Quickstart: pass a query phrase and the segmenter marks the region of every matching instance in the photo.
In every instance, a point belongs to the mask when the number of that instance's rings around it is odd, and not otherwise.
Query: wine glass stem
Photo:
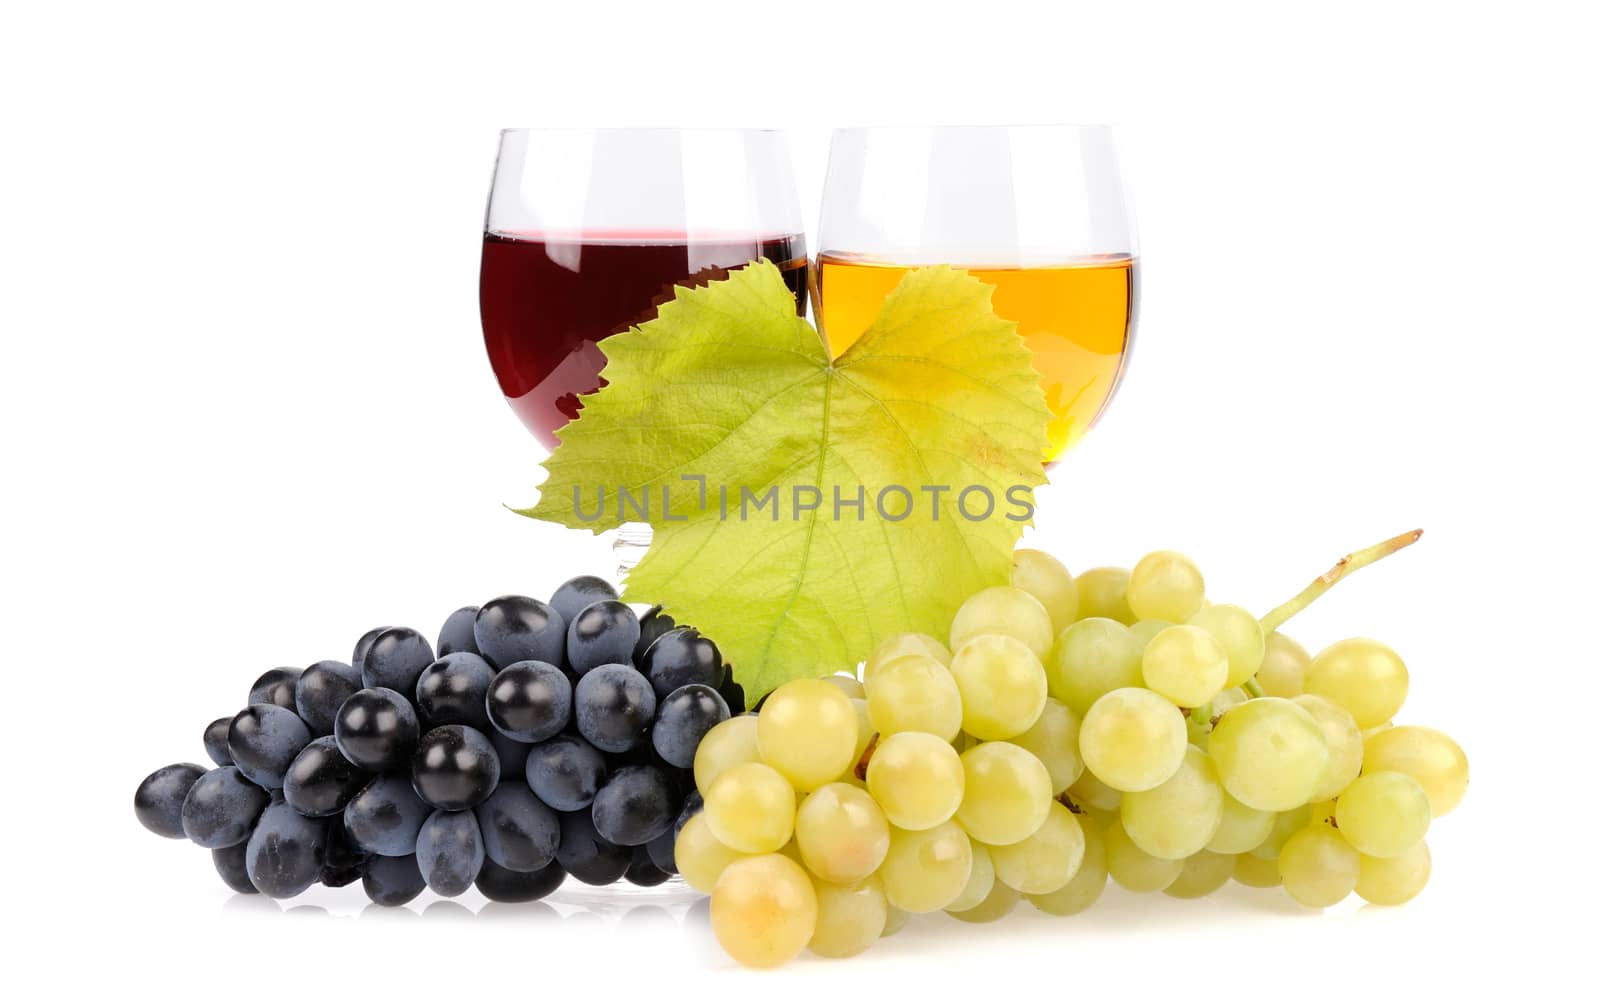
[[[612,547],[617,559],[616,577],[619,582],[624,581],[633,568],[637,566],[647,551],[653,537],[653,529],[648,523],[623,523],[617,531]]]

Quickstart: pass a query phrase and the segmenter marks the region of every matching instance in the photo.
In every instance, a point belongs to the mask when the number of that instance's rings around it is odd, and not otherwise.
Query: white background
[[[269,903],[231,899],[200,850],[143,833],[128,810],[133,786],[160,763],[200,759],[204,723],[237,708],[258,671],[343,655],[366,627],[402,621],[430,631],[456,605],[610,568],[605,542],[514,517],[500,506],[531,499],[539,453],[494,389],[475,314],[479,232],[497,129],[508,125],[713,124],[791,127],[802,193],[814,219],[830,127],[849,123],[1118,121],[1143,233],[1145,302],[1131,374],[1108,417],[1057,471],[1033,541],[1082,569],[1174,545],[1201,561],[1214,595],[1267,609],[1350,549],[1417,525],[1429,530],[1420,546],[1346,584],[1290,628],[1312,646],[1358,632],[1391,641],[1410,661],[1414,693],[1403,717],[1453,730],[1472,756],[1474,785],[1463,806],[1433,829],[1434,883],[1409,908],[1301,914],[1285,899],[1232,887],[1199,903],[1110,893],[1100,909],[1063,922],[1023,913],[984,928],[931,916],[848,964],[805,957],[761,986],[1019,985],[1025,972],[1062,991],[1105,986],[1392,991],[1405,982],[1535,984],[1587,964],[1593,873],[1596,544],[1594,472],[1597,234],[1595,31],[1574,5],[972,3],[558,4],[40,4],[6,14],[0,56],[6,107],[0,182],[3,609],[8,629],[3,876],[13,917],[6,970],[111,986],[142,980],[176,992],[287,981],[301,987],[745,986],[698,917],[670,910],[499,910],[473,917],[477,896],[381,918],[355,890],[307,892],[285,916]]]

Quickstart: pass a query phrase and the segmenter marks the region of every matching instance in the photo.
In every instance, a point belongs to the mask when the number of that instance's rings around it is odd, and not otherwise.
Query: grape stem
[[[1293,598],[1267,613],[1261,620],[1263,635],[1270,635],[1284,623],[1304,609],[1346,576],[1413,544],[1422,536],[1422,529],[1415,529],[1343,557],[1329,570],[1317,578]]]

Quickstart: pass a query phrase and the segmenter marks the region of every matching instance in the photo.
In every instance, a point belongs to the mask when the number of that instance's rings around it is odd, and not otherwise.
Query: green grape
[[[1035,833],[1043,823],[1053,803],[1050,774],[1042,762],[1026,750],[1011,743],[997,741],[979,744],[960,755],[965,774],[964,794],[956,815],[957,822],[977,841],[991,845],[1013,844]]]
[[[1214,697],[1211,703],[1212,714],[1213,718],[1218,718],[1227,711],[1249,700],[1251,696],[1242,688],[1235,687],[1225,689]]]
[[[858,881],[873,873],[882,862],[889,846],[889,825],[879,806],[866,791],[850,784],[834,783],[820,788],[802,801],[796,813],[794,836],[804,864],[815,877],[836,884],[847,884]]]
[[[1276,860],[1280,854],[1282,845],[1287,839],[1310,822],[1312,809],[1309,805],[1276,814],[1272,828],[1262,842],[1247,852],[1264,859]]]
[[[1323,800],[1311,804],[1309,822],[1314,823],[1323,823],[1329,826],[1336,826],[1336,800]]]
[[[1125,568],[1101,567],[1086,571],[1076,577],[1075,584],[1078,594],[1078,619],[1103,618],[1119,622],[1126,626],[1138,621],[1128,604],[1127,593],[1131,572]]]
[[[855,883],[842,885],[825,882],[813,882],[817,903],[816,924],[808,945],[809,950],[824,957],[839,958],[851,957],[866,950],[884,933],[888,909],[882,886],[874,876]]]
[[[723,871],[732,863],[748,856],[721,843],[711,831],[705,815],[702,811],[691,817],[678,833],[674,845],[674,859],[680,874],[688,885],[701,893],[710,894]]]
[[[866,779],[868,790],[891,824],[906,830],[923,830],[943,824],[954,816],[961,802],[964,790],[964,770],[959,756],[950,744],[934,734],[910,731],[880,739],[869,762]]]
[[[846,694],[850,699],[860,699],[865,698],[865,690],[862,682],[852,674],[841,672],[825,677],[821,680],[838,688]]]
[[[1033,596],[1044,606],[1050,617],[1052,633],[1058,633],[1078,618],[1078,591],[1072,575],[1058,559],[1042,551],[1029,549],[1014,550],[1011,585]]]
[[[1120,810],[1124,830],[1140,849],[1156,858],[1182,859],[1202,850],[1211,839],[1221,823],[1224,794],[1213,763],[1204,751],[1189,745],[1176,774],[1151,790],[1124,793]]]
[[[1010,742],[1030,752],[1042,762],[1051,776],[1051,795],[1058,795],[1070,788],[1084,772],[1084,766],[1078,751],[1080,724],[1078,717],[1065,705],[1053,698],[1047,698],[1039,718],[1030,728],[1019,735],[1010,738]]]
[[[818,899],[811,881],[797,864],[783,855],[771,854],[737,860],[724,871],[711,895],[710,918],[713,931],[724,950],[743,966],[768,969],[787,962],[804,949],[813,936],[818,919]]]
[[[1312,796],[1312,802],[1320,802],[1334,798],[1360,774],[1363,761],[1363,741],[1360,729],[1348,712],[1332,701],[1316,695],[1304,694],[1289,700],[1305,709],[1321,726],[1328,746],[1328,761]]]
[[[1278,814],[1249,808],[1224,792],[1222,803],[1221,818],[1217,829],[1205,848],[1216,853],[1237,854],[1250,851],[1262,845],[1274,828]]]
[[[1103,837],[1109,876],[1123,888],[1133,892],[1156,892],[1168,888],[1182,871],[1183,862],[1179,860],[1158,858],[1141,851],[1127,834],[1120,822],[1114,822],[1106,829]]]
[[[1409,775],[1418,782],[1427,794],[1432,816],[1440,817],[1454,809],[1465,795],[1469,780],[1469,768],[1467,758],[1460,746],[1446,734],[1425,726],[1407,725],[1394,727],[1375,732],[1365,739],[1363,770],[1368,771],[1398,771]]]
[[[962,719],[962,698],[950,668],[929,656],[915,653],[886,661],[876,671],[867,692],[867,700],[872,727],[883,736],[905,731],[923,731],[951,741],[960,730]]]
[[[1420,784],[1409,775],[1394,771],[1379,771],[1362,775],[1342,791],[1336,803],[1335,817],[1338,830],[1354,848],[1364,854],[1380,858],[1396,858],[1423,840],[1431,820],[1428,797]]]
[[[793,832],[796,809],[795,791],[788,781],[772,767],[756,762],[747,762],[728,769],[718,776],[704,795],[704,813],[713,834],[728,847],[749,854],[761,854],[776,851],[788,841]]]
[[[1021,897],[1018,892],[1000,881],[995,881],[988,893],[981,902],[965,910],[951,910],[947,908],[946,912],[955,919],[971,923],[987,923],[1001,919],[1014,908]]]
[[[1087,618],[1074,623],[1061,633],[1047,672],[1049,693],[1081,717],[1100,697],[1118,688],[1142,686],[1141,660],[1144,645],[1124,624],[1104,618]]]
[[[1040,894],[1029,894],[1024,897],[1037,908],[1046,913],[1057,916],[1067,916],[1083,911],[1092,905],[1103,893],[1108,876],[1104,832],[1090,820],[1079,819],[1085,840],[1084,856],[1078,870],[1064,886],[1052,892]]]
[[[1204,582],[1198,567],[1188,557],[1174,551],[1156,551],[1145,556],[1134,567],[1129,578],[1126,596],[1128,605],[1137,619],[1160,619],[1176,623],[1184,622],[1203,607],[1205,600]]]
[[[1362,734],[1364,745],[1372,740],[1372,738],[1381,733],[1394,728],[1393,722],[1386,722],[1373,727],[1365,728],[1362,730]]]
[[[1293,899],[1305,906],[1319,908],[1334,905],[1350,894],[1359,879],[1359,854],[1332,828],[1313,823],[1301,829],[1284,842],[1278,861],[1279,871],[1285,889]]]
[[[1122,688],[1104,695],[1088,711],[1081,724],[1080,751],[1088,770],[1109,787],[1125,792],[1142,791],[1153,788],[1170,778],[1182,764],[1188,744],[1185,720],[1178,708],[1154,692],[1138,688]]]
[[[1034,834],[1016,843],[991,847],[990,852],[997,879],[1019,892],[1031,894],[1049,893],[1065,886],[1081,866],[1086,846],[1084,831],[1076,816],[1059,802],[1052,802],[1044,822]]]
[[[973,638],[985,635],[1003,635],[1018,640],[1028,647],[1036,657],[1046,657],[1054,642],[1055,630],[1048,612],[1038,599],[1025,591],[1008,586],[997,586],[982,590],[969,597],[957,611],[951,626],[950,647],[956,654]]]
[[[1068,793],[1072,798],[1089,808],[1104,813],[1115,813],[1119,811],[1122,797],[1121,792],[1106,785],[1086,769],[1076,782],[1069,788]]]
[[[972,853],[972,863],[967,882],[961,894],[944,907],[946,912],[960,912],[974,908],[985,899],[991,891],[995,881],[992,859],[988,850],[983,844],[973,841],[971,845]]]
[[[1165,620],[1150,619],[1137,621],[1128,628],[1129,633],[1139,641],[1142,653],[1154,636],[1176,624]]]
[[[1409,682],[1408,672],[1402,659],[1390,648],[1375,640],[1363,638],[1341,640],[1324,649],[1313,658],[1306,672],[1305,691],[1328,698],[1346,709],[1361,728],[1369,728],[1392,719],[1406,699]]]
[[[1398,905],[1407,902],[1422,891],[1431,875],[1431,854],[1426,841],[1419,841],[1416,845],[1399,855],[1389,858],[1378,858],[1363,854],[1359,860],[1359,873],[1355,890],[1360,897],[1370,903],[1378,905]]]
[[[1236,855],[1201,850],[1184,859],[1182,869],[1174,882],[1163,891],[1169,896],[1186,899],[1199,898],[1214,892],[1225,884],[1233,874],[1236,862]]]
[[[1048,692],[1046,675],[1038,657],[1022,642],[1006,635],[985,634],[972,637],[958,649],[952,661],[950,671],[959,689],[962,711],[961,729],[982,740],[1004,740],[1027,731],[1041,715]]]
[[[848,696],[836,687],[818,679],[801,679],[785,683],[768,696],[757,717],[758,745],[763,762],[786,776],[797,790],[808,791],[838,779],[856,762],[854,750],[857,738],[856,714]]]
[[[911,920],[911,915],[891,904],[887,907],[885,924],[881,937],[888,937],[898,933]]]
[[[693,767],[696,788],[704,795],[719,774],[736,765],[760,760],[757,733],[757,716],[751,714],[736,716],[717,724],[702,739],[695,753]]]
[[[1231,687],[1241,685],[1256,675],[1262,666],[1265,653],[1265,638],[1258,620],[1247,609],[1230,603],[1204,606],[1187,620],[1187,624],[1204,629],[1217,639],[1225,650],[1228,660],[1228,672],[1224,686]]]
[[[1263,858],[1247,852],[1236,855],[1232,875],[1235,881],[1252,888],[1270,888],[1280,886],[1282,881],[1276,858]]]
[[[879,871],[879,876],[890,904],[908,913],[924,913],[942,909],[961,895],[970,875],[974,855],[971,842],[966,833],[953,822],[947,822],[922,830],[891,829],[891,842],[888,854]]]
[[[1223,715],[1210,735],[1209,750],[1226,790],[1245,805],[1261,810],[1286,811],[1309,802],[1318,786],[1329,759],[1328,743],[1319,722],[1300,706],[1281,698],[1257,698],[1236,707]]]
[[[1229,682],[1229,657],[1222,644],[1209,632],[1197,626],[1185,625],[1170,625],[1150,639],[1142,655],[1141,672],[1144,685],[1180,707],[1197,708],[1211,701]]]
[[[951,653],[939,640],[925,634],[908,632],[890,636],[880,642],[866,660],[862,670],[863,683],[870,685],[877,668],[887,661],[910,654],[922,654],[933,658],[946,666],[951,662]]]
[[[1266,636],[1264,656],[1255,678],[1267,696],[1290,698],[1305,692],[1305,675],[1311,660],[1310,654],[1303,646],[1281,632],[1276,631]]]

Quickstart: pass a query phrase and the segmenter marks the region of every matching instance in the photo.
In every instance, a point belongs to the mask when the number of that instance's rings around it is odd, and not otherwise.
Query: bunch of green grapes
[[[1468,783],[1467,759],[1453,739],[1429,727],[1392,725],[1408,691],[1408,670],[1396,652],[1372,639],[1343,640],[1312,656],[1276,628],[1344,575],[1410,543],[1411,534],[1351,556],[1288,604],[1259,619],[1243,608],[1208,601],[1200,569],[1178,552],[1152,552],[1130,570],[1097,567],[1075,578],[1058,560],[1037,550],[1017,550],[1010,585],[977,591],[956,612],[946,639],[912,632],[888,637],[855,672],[789,682],[775,690],[754,713],[731,718],[703,739],[693,770],[705,807],[682,827],[676,842],[677,867],[691,886],[710,893],[712,926],[723,947],[741,964],[770,968],[806,950],[834,958],[857,954],[916,915],[940,911],[973,923],[998,919],[1021,900],[1055,916],[1090,908],[1111,881],[1128,890],[1195,899],[1233,879],[1252,887],[1280,886],[1304,906],[1323,907],[1355,894],[1376,905],[1404,903],[1422,890],[1432,866],[1424,836],[1432,820],[1458,805]]]

